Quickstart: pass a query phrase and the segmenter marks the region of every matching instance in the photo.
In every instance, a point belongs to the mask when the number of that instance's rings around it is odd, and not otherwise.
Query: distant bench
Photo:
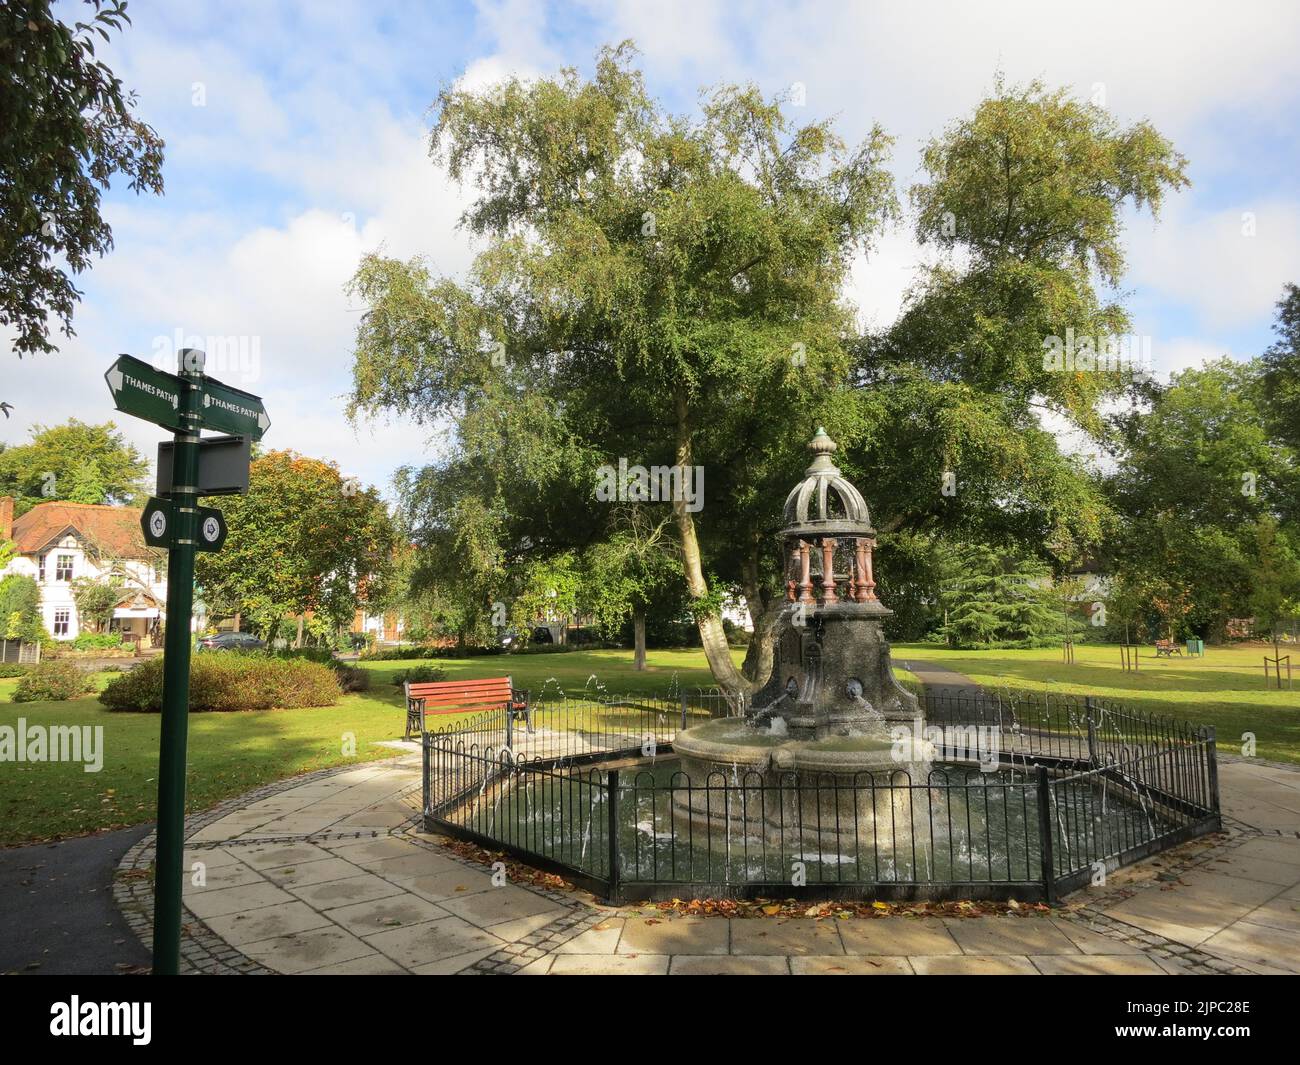
[[[523,717],[532,732],[531,708],[528,691],[514,688],[510,675],[495,678],[433,682],[404,682],[404,688],[407,704],[406,738],[423,731],[426,716],[454,714],[503,708],[514,718]]]
[[[1174,641],[1167,639],[1158,639],[1155,641],[1156,657],[1171,657],[1175,654],[1182,656],[1182,648],[1177,645]]]

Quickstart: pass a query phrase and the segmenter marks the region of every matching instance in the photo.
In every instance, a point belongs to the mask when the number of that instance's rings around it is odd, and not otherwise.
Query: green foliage
[[[99,580],[84,577],[73,579],[71,589],[81,625],[96,631],[106,630],[116,607],[123,597],[123,585],[120,579]]]
[[[395,673],[393,679],[394,685],[400,688],[406,683],[420,683],[439,682],[448,679],[447,669],[430,665],[413,667]]]
[[[0,115],[5,116],[0,139],[0,322],[15,333],[14,349],[19,353],[55,351],[49,339],[49,319],[59,320],[65,335],[72,336],[71,317],[80,294],[70,278],[113,247],[112,230],[100,214],[101,196],[115,175],[123,175],[130,190],[162,193],[163,140],[134,115],[135,98],[96,54],[96,38],[105,43],[129,21],[121,0],[89,0],[94,13],[70,25],[55,17],[52,0],[29,0],[0,5]]]
[[[269,642],[276,638],[286,617],[314,612],[316,628],[322,633],[350,623],[359,605],[384,599],[392,571],[397,537],[386,508],[374,489],[364,489],[344,479],[336,464],[305,458],[289,451],[271,451],[252,461],[248,494],[231,497],[222,504],[230,533],[221,552],[200,554],[195,569],[213,616],[230,616],[237,612]]]
[[[79,668],[74,662],[56,660],[47,661],[28,667],[19,680],[12,697],[14,702],[53,701],[63,701],[77,698],[94,690],[95,682],[91,674]]]
[[[920,241],[936,245],[946,257],[924,271],[896,323],[856,345],[860,424],[847,468],[869,472],[869,497],[886,533],[944,533],[954,541],[1012,544],[1066,566],[1100,542],[1111,518],[1103,493],[1082,463],[1062,453],[1055,434],[1043,428],[1040,415],[1052,413],[1101,443],[1108,438],[1099,405],[1110,397],[1145,394],[1149,387],[1133,372],[1056,369],[1045,357],[1045,344],[1072,333],[1102,342],[1126,334],[1132,326],[1123,308],[1099,294],[1098,281],[1113,288],[1122,276],[1121,222],[1129,206],[1157,213],[1167,193],[1186,186],[1185,161],[1147,122],[1120,129],[1106,112],[1036,83],[1014,89],[999,82],[991,96],[926,147],[924,180],[911,190]],[[882,585],[895,565],[893,541],[882,538]],[[955,493],[939,494],[943,473],[953,474]]]
[[[269,652],[274,657],[292,659],[301,659],[327,665],[332,665],[338,661],[329,647],[314,647],[308,646],[299,648],[286,648]]]
[[[1069,264],[1081,272],[1092,270],[1112,286],[1119,281],[1124,267],[1118,206],[1126,201],[1157,214],[1167,192],[1187,186],[1186,160],[1145,120],[1123,130],[1105,108],[1073,99],[1065,89],[1050,91],[1038,80],[1022,88],[1008,88],[999,76],[992,96],[981,103],[972,117],[957,123],[927,146],[923,165],[933,180],[913,190],[919,234],[945,248],[964,247],[976,257],[977,268],[1016,257]]]
[[[368,670],[341,662],[334,662],[332,666],[341,691],[345,693],[354,693],[368,691],[371,685],[371,674]]]
[[[940,588],[939,600],[947,618],[940,631],[952,645],[960,647],[1037,646],[1059,641],[1070,626],[1049,583],[1050,573],[1044,564],[980,546],[959,550],[954,557],[957,567]]]
[[[290,648],[269,652],[274,657],[295,660],[303,660],[325,665],[333,670],[341,690],[345,693],[365,691],[370,688],[370,672],[351,665],[335,657],[333,650],[327,647],[303,647],[301,648]]]
[[[32,666],[26,664],[8,663],[0,663],[0,679],[9,679],[24,676]]]
[[[190,663],[190,711],[233,711],[331,706],[338,701],[341,691],[333,669],[320,664],[302,659],[279,658],[260,654],[227,652],[195,653]],[[156,656],[114,679],[100,693],[100,702],[110,710],[159,712],[162,704],[163,656]]]
[[[72,641],[72,645],[75,650],[117,649],[124,645],[120,633],[81,633]]]
[[[1120,607],[1146,635],[1177,639],[1191,632],[1218,639],[1228,618],[1249,616],[1256,583],[1275,565],[1261,562],[1260,523],[1276,522],[1282,553],[1296,525],[1300,478],[1295,449],[1275,435],[1262,384],[1265,370],[1259,359],[1245,364],[1223,359],[1178,374],[1146,410],[1137,410],[1116,419],[1124,445],[1120,465],[1108,479],[1107,490],[1122,520],[1106,543],[1105,562],[1127,589]]]
[[[1264,378],[1266,405],[1273,422],[1275,433],[1292,448],[1300,448],[1300,286],[1288,282],[1284,287],[1283,296],[1277,305],[1277,319],[1273,327],[1278,339],[1263,354]]]
[[[6,447],[0,450],[0,494],[15,495],[15,514],[20,515],[38,503],[56,500],[103,504],[131,504],[147,493],[148,462],[133,445],[128,443],[112,422],[94,425],[74,419],[57,426],[33,426],[29,443]]]
[[[0,579],[0,635],[5,639],[16,639],[40,643],[50,638],[45,630],[40,609],[40,588],[34,578],[24,575],[13,574]]]
[[[364,653],[359,657],[366,661],[397,661],[444,658],[460,658],[468,656],[495,655],[503,653],[499,647],[493,647],[461,649],[453,647],[412,645],[392,648],[378,649]]]
[[[1300,566],[1294,549],[1274,518],[1267,515],[1256,521],[1252,564],[1250,568],[1250,613],[1255,619],[1257,629],[1272,635],[1275,641],[1284,621],[1300,613]]]

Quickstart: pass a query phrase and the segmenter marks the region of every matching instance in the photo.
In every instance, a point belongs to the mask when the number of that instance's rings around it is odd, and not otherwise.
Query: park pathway
[[[1004,915],[857,918],[684,916],[649,906],[606,907],[582,892],[500,880],[419,827],[419,756],[407,752],[394,759],[290,779],[230,801],[188,822],[183,967],[188,972],[600,974],[641,973],[932,974],[1093,974],[1300,973],[1300,768],[1227,758],[1220,770],[1225,833],[1199,839],[1111,875],[1105,885],[1076,892],[1051,914],[1008,908]],[[147,871],[153,855],[151,837],[128,851],[119,874],[117,896],[129,922],[147,943],[153,906]],[[933,687],[971,690],[970,678],[915,660],[907,666]]]
[[[959,693],[968,694],[974,691],[982,690],[979,684],[965,675],[936,664],[910,658],[897,660],[896,664],[913,673],[924,686],[927,692],[936,695],[955,695]]]

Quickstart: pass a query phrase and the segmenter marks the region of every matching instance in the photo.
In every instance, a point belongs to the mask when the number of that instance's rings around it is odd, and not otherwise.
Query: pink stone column
[[[823,539],[822,544],[823,570],[822,580],[823,600],[824,604],[833,604],[839,600],[836,592],[833,568],[834,561],[833,557],[836,544],[835,539]]]

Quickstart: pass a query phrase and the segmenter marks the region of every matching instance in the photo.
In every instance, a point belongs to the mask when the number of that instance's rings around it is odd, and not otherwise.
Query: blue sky
[[[703,85],[748,80],[773,93],[803,85],[808,119],[834,115],[845,139],[859,139],[876,121],[897,138],[892,167],[900,190],[917,180],[920,144],[972,110],[1000,70],[1013,83],[1036,77],[1103,101],[1122,123],[1148,118],[1189,158],[1193,186],[1170,201],[1158,226],[1146,215],[1129,219],[1124,299],[1163,372],[1223,354],[1245,357],[1263,350],[1283,282],[1300,280],[1300,81],[1296,74],[1300,5],[1172,3],[729,3],[712,0],[432,3],[130,1],[131,28],[104,50],[111,66],[140,95],[139,112],[166,139],[165,197],[138,197],[115,189],[106,200],[117,248],[78,282],[86,294],[74,322],[78,334],[55,355],[2,362],[2,396],[17,407],[0,438],[17,443],[33,424],[112,418],[151,457],[160,433],[150,425],[114,414],[101,376],[117,351],[165,359],[176,337],[242,337],[244,348],[211,373],[264,396],[273,424],[265,444],[338,461],[345,471],[386,489],[393,468],[437,453],[439,436],[401,422],[350,427],[342,414],[357,314],[343,290],[360,256],[381,246],[394,255],[426,254],[445,273],[464,271],[474,251],[455,223],[472,190],[453,188],[426,155],[427,109],[442,84],[459,79],[480,86],[510,73],[536,77],[570,64],[588,72],[597,47],[631,37],[638,43],[650,89],[674,110],[691,111]],[[848,293],[866,322],[888,324],[921,258],[905,220],[855,269]],[[1242,235],[1246,214],[1254,217],[1254,236]]]

